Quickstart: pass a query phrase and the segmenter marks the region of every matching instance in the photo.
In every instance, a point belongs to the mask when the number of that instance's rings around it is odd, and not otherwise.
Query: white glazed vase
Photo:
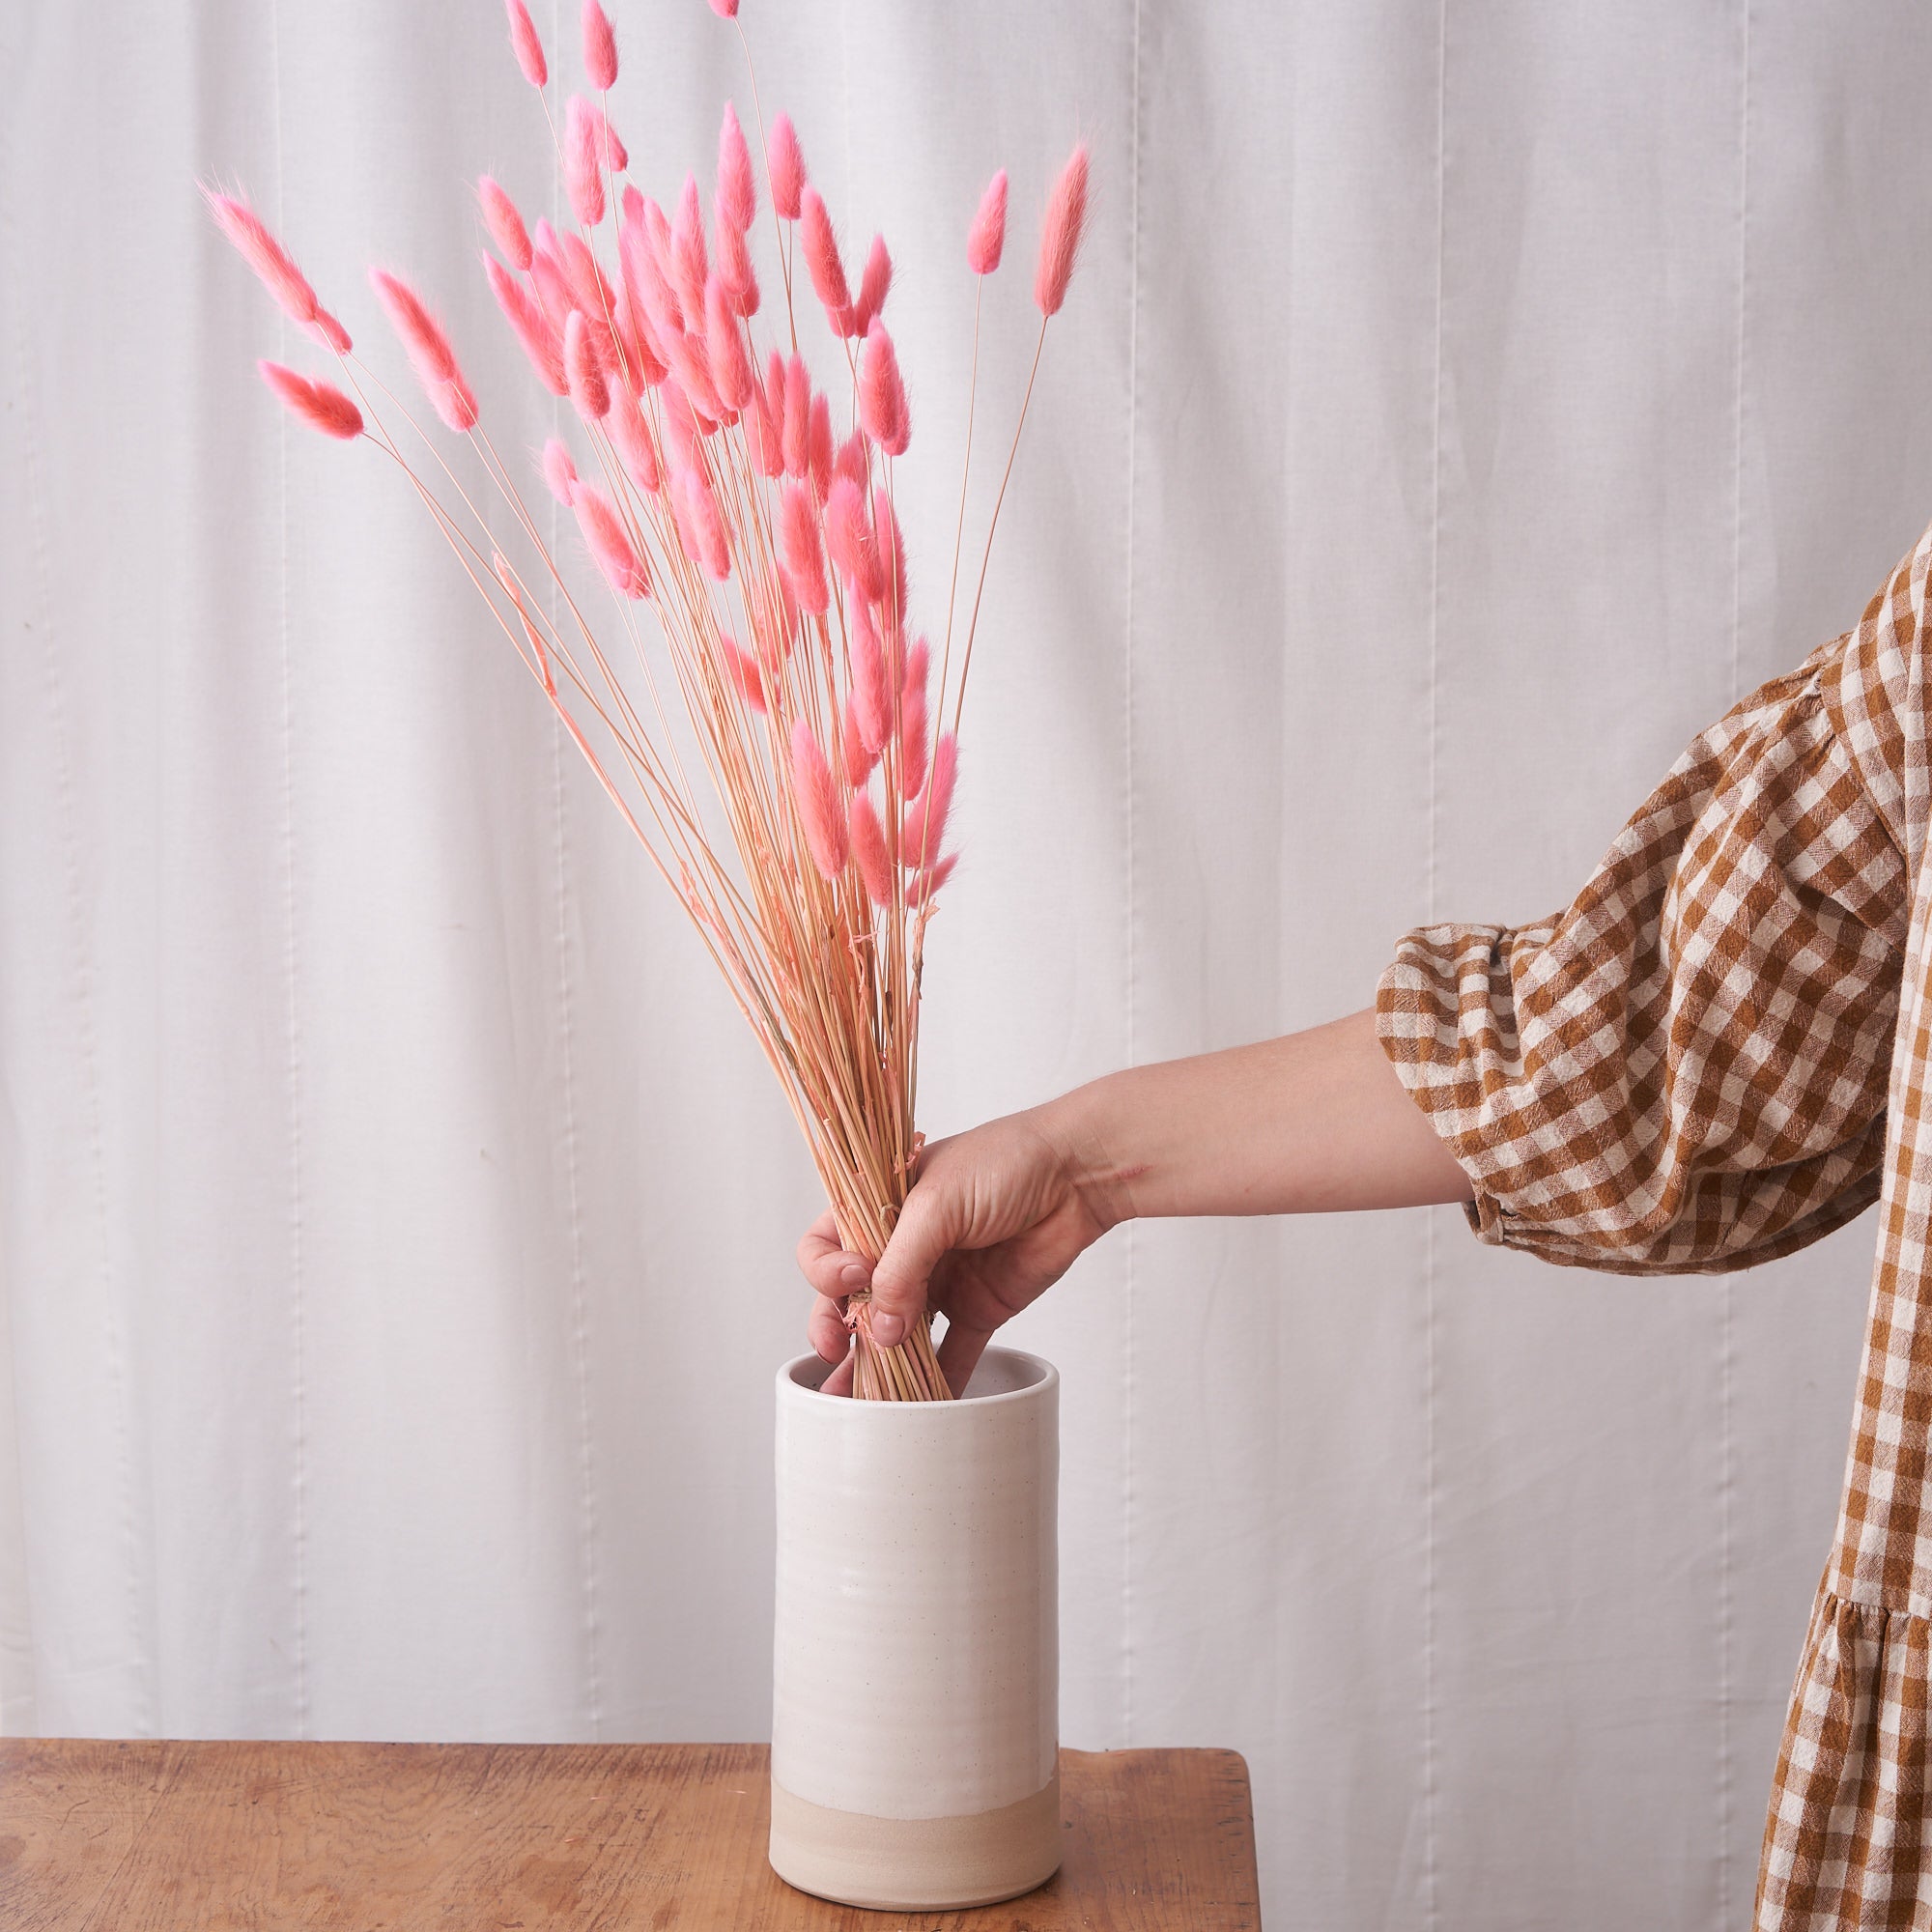
[[[788,1364],[777,1379],[777,1580],[770,1863],[793,1887],[844,1904],[907,1911],[960,1909],[1012,1897],[1045,1881],[1060,1865],[1057,1572],[1058,1374],[1046,1361],[1011,1350],[990,1349],[961,1397],[947,1403],[862,1401],[819,1393],[828,1365],[810,1354]]]

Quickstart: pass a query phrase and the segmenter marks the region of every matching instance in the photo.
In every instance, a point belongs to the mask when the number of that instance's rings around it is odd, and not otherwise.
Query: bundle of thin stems
[[[988,559],[1050,319],[1063,305],[1084,225],[1089,157],[1078,146],[1047,197],[1035,291],[1040,327],[963,627],[955,627],[977,385],[980,297],[1004,251],[1008,177],[995,174],[968,232],[976,317],[966,442],[939,660],[909,621],[907,558],[894,478],[912,430],[907,390],[884,318],[893,259],[876,236],[855,288],[789,118],[757,123],[783,309],[762,362],[751,327],[762,300],[753,253],[759,193],[749,142],[726,104],[709,226],[691,175],[671,214],[625,180],[630,161],[608,111],[618,65],[615,36],[599,0],[583,0],[582,49],[588,88],[553,114],[546,53],[523,0],[506,0],[513,52],[542,103],[572,219],[530,226],[494,179],[478,183],[488,281],[541,384],[575,410],[577,444],[553,436],[537,464],[549,492],[573,514],[603,591],[593,599],[545,542],[540,518],[492,437],[445,329],[410,282],[382,269],[369,278],[436,416],[476,453],[468,486],[404,403],[355,353],[351,337],[242,196],[205,188],[213,214],[287,312],[337,358],[339,385],[265,360],[262,376],[298,417],[327,435],[370,442],[398,467],[636,838],[681,902],[767,1056],[809,1145],[845,1245],[870,1260],[882,1254],[914,1178],[921,983],[928,921],[957,857],[945,843],[958,766],[957,733]],[[866,1295],[849,1299],[854,1394],[870,1399],[946,1399],[927,1321],[891,1349],[873,1341]],[[818,386],[800,347],[801,309],[829,323],[838,376]],[[738,0],[710,0],[734,21]]]

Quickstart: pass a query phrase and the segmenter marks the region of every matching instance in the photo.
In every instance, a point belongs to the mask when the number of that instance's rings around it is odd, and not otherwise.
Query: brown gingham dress
[[[1749,696],[1691,745],[1566,911],[1530,928],[1440,924],[1406,935],[1378,987],[1378,1036],[1406,1084],[1472,1179],[1478,1237],[1569,1264],[1642,1273],[1738,1269],[1799,1248],[1881,1202],[1875,1274],[1840,1520],[1797,1673],[1771,1797],[1756,1892],[1756,1928],[1932,1927],[1932,1804],[1928,1804],[1928,1655],[1932,1653],[1932,1511],[1926,1484],[1932,1417],[1932,890],[1925,843],[1932,790],[1928,530],[1849,632]]]

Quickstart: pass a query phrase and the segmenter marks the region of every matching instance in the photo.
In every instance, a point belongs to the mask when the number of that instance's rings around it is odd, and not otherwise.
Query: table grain
[[[399,1932],[412,1928],[742,1928],[744,1932],[1241,1932],[1260,1925],[1250,1792],[1245,1761],[1226,1749],[1159,1749],[1062,1753],[1064,1867],[1044,1888],[1004,1905],[952,1914],[870,1913],[827,1904],[786,1888],[767,1866],[768,1747],[751,1745],[454,1745],[194,1741],[0,1740],[0,1926],[16,1932],[257,1932],[289,1926]]]

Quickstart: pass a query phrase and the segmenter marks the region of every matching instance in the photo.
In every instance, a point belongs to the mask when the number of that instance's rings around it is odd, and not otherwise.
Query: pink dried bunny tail
[[[847,639],[850,662],[850,693],[856,727],[867,752],[875,755],[882,753],[893,728],[892,707],[882,643],[869,605],[855,582],[851,587],[848,605]]]
[[[908,901],[915,909],[926,906],[952,876],[957,866],[959,855],[955,851],[937,863],[921,867],[914,875],[910,883]]]
[[[808,613],[818,617],[828,611],[830,600],[817,522],[810,498],[801,485],[795,482],[785,485],[781,510],[781,537],[784,562],[793,595]]]
[[[621,277],[642,315],[647,317],[663,341],[683,328],[682,309],[650,242],[645,222],[626,220],[620,228],[618,242]]]
[[[606,92],[615,84],[618,71],[618,60],[613,28],[599,0],[584,0],[582,12],[582,30],[584,66],[592,86]]]
[[[899,729],[899,767],[902,792],[909,797],[917,796],[923,787],[929,748],[928,743],[927,681],[929,663],[929,645],[923,637],[916,639],[907,653],[900,697]]]
[[[721,400],[733,411],[742,412],[753,398],[754,379],[743,337],[722,283],[715,273],[707,282],[705,310],[707,349],[711,375]]]
[[[321,433],[343,440],[352,440],[363,434],[363,419],[355,402],[340,389],[271,361],[260,360],[257,366],[265,382],[295,415]]]
[[[861,790],[853,798],[848,817],[851,851],[869,897],[878,905],[885,906],[892,897],[892,869],[881,821],[868,794]]]
[[[1003,168],[993,176],[984,192],[969,232],[967,246],[968,263],[973,273],[982,276],[995,272],[1002,259],[1006,225],[1009,185],[1008,174]]]
[[[1057,313],[1064,302],[1083,235],[1087,205],[1089,175],[1089,150],[1084,142],[1075,147],[1051,191],[1044,214],[1035,290],[1036,302],[1047,318]]]
[[[785,469],[781,432],[765,384],[757,384],[744,417],[750,448],[754,466],[761,476],[773,480],[782,475]]]
[[[524,0],[506,0],[511,42],[519,66],[529,84],[541,90],[547,84],[548,71],[542,44]]]
[[[560,340],[536,300],[496,258],[485,253],[481,256],[494,295],[537,375],[551,392],[561,397],[568,393],[568,384],[563,365]]]
[[[466,434],[477,421],[476,400],[462,373],[443,328],[409,285],[387,270],[371,269],[370,281],[409,356],[412,366],[438,414],[450,429]]]
[[[834,462],[834,475],[847,478],[863,493],[868,486],[870,478],[870,444],[862,430],[855,430],[839,447]]]
[[[957,766],[957,747],[952,733],[942,734],[932,756],[932,768],[927,781],[906,811],[901,850],[902,858],[907,867],[935,865],[939,858],[953,791]]]
[[[894,627],[903,624],[907,609],[907,560],[903,534],[887,489],[881,484],[874,487],[872,497],[874,539],[880,557],[881,595],[878,601],[888,612]]]
[[[803,476],[808,470],[810,459],[809,445],[810,396],[810,373],[802,357],[794,354],[785,365],[784,398],[781,427],[786,470],[794,476]]]
[[[689,326],[695,328],[701,326],[708,269],[702,214],[695,177],[687,175],[672,230],[672,266],[682,305]]]
[[[547,485],[557,501],[565,507],[571,507],[579,474],[569,449],[560,439],[554,437],[546,440],[541,457],[541,468]]]
[[[613,391],[607,426],[623,468],[633,483],[646,494],[658,494],[662,485],[662,469],[654,442],[635,399],[621,386]]]
[[[864,499],[855,481],[843,473],[836,475],[826,498],[824,512],[827,548],[836,570],[856,583],[858,596],[876,602],[882,590],[878,554],[872,539]]]
[[[800,217],[802,193],[807,180],[806,163],[792,121],[787,114],[781,112],[774,120],[767,141],[767,166],[774,207],[781,218],[794,221]]]
[[[731,564],[730,552],[716,500],[709,483],[700,469],[687,469],[681,478],[697,559],[713,578],[721,582],[728,580]]]
[[[591,103],[580,95],[572,95],[567,102],[563,160],[566,190],[576,218],[583,227],[595,227],[604,217],[606,198],[599,153],[597,121]]]
[[[584,315],[574,310],[567,320],[564,338],[564,355],[572,400],[580,414],[588,421],[601,421],[610,412],[611,396],[602,362],[593,345]]]
[[[747,236],[726,222],[718,227],[716,238],[717,274],[738,315],[749,318],[758,312],[760,292],[752,261]]]
[[[334,318],[322,309],[315,292],[284,247],[242,198],[220,193],[203,184],[201,191],[217,226],[247,263],[286,313],[337,354],[347,354],[351,339]]]
[[[812,286],[838,331],[843,332],[845,316],[850,304],[850,294],[843,266],[826,206],[814,186],[805,186],[801,199],[801,237]]]
[[[718,208],[725,223],[742,235],[753,226],[756,211],[755,182],[748,146],[733,104],[725,103],[720,136],[717,184]]]
[[[844,775],[849,785],[862,786],[878,762],[878,754],[868,751],[863,741],[855,716],[854,707],[849,697],[843,708],[840,737]]]
[[[574,490],[572,502],[587,545],[600,569],[619,594],[634,601],[648,597],[650,585],[648,575],[610,499],[596,486],[580,480]]]
[[[513,201],[494,179],[486,175],[478,181],[477,191],[487,228],[498,252],[510,267],[526,271],[530,268],[533,250],[526,225]]]
[[[874,319],[866,337],[860,370],[860,421],[867,434],[891,455],[902,455],[909,444],[910,427],[909,405],[894,344],[883,322]]]
[[[849,333],[856,338],[864,339],[871,323],[881,312],[890,291],[893,271],[893,263],[883,237],[875,234],[863,270],[860,289],[852,307]]]
[[[576,306],[600,324],[614,307],[614,294],[590,249],[581,237],[572,232],[554,238],[556,251],[568,278]]]
[[[713,12],[722,18],[732,19],[736,17],[738,11],[738,0],[708,0]]]
[[[791,788],[807,845],[814,866],[829,883],[836,883],[843,869],[850,845],[846,815],[839,799],[838,786],[810,723],[801,717],[794,725],[791,743]]]
[[[808,471],[814,489],[821,502],[829,491],[833,473],[834,450],[829,398],[821,393],[813,399],[809,419],[808,449]]]
[[[746,704],[758,713],[765,713],[768,707],[761,674],[755,660],[742,650],[728,634],[720,632],[720,652],[733,685]]]

